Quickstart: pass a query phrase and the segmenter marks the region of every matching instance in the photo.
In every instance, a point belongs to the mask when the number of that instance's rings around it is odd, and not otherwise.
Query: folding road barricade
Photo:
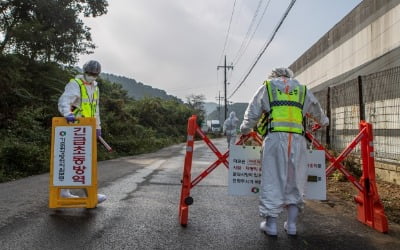
[[[54,117],[52,121],[52,132],[51,149],[50,170],[49,193],[49,208],[66,208],[77,207],[94,208],[97,204],[97,155],[96,132],[96,123],[95,118],[79,118],[77,123],[67,123],[65,118],[59,117]],[[64,198],[60,196],[61,189],[82,189],[86,192],[86,197],[72,198]]]
[[[326,159],[332,164],[326,169],[326,176],[329,177],[336,169],[340,171],[359,191],[358,195],[354,197],[355,201],[357,204],[357,219],[361,222],[371,227],[380,232],[384,233],[388,232],[388,223],[383,206],[380,200],[376,185],[373,140],[373,134],[372,125],[364,121],[361,121],[359,127],[360,132],[338,157],[334,158],[314,137],[309,131],[306,131],[306,136],[313,144],[317,149],[324,150]],[[362,166],[362,175],[359,181],[347,171],[341,163],[351,152],[356,147],[358,143],[360,143]]]
[[[181,196],[180,200],[179,213],[179,218],[181,226],[186,226],[188,221],[189,205],[193,204],[193,199],[190,195],[190,190],[222,163],[228,168],[229,162],[228,164],[229,150],[223,154],[221,153],[203,132],[196,122],[197,118],[194,114],[188,121],[186,154],[185,158],[182,182]],[[191,174],[192,160],[194,148],[194,139],[196,132],[208,146],[216,155],[218,159],[214,162],[205,170],[198,176],[192,181],[191,178]],[[260,137],[254,132],[246,136],[241,138],[236,144],[241,144],[246,141],[251,137],[255,139],[261,146],[262,142]]]
[[[357,205],[357,219],[363,223],[379,231],[384,233],[388,232],[388,222],[376,187],[374,158],[373,141],[372,125],[364,121],[360,121],[360,132],[342,153],[337,158],[333,157],[313,135],[307,130],[305,135],[312,143],[316,149],[325,151],[325,157],[331,164],[326,170],[326,177],[330,176],[336,168],[359,190],[359,194],[355,198]],[[215,169],[221,163],[228,167],[229,150],[222,155],[202,131],[196,122],[197,117],[194,115],[188,120],[187,137],[187,142],[183,173],[181,193],[179,209],[179,218],[181,226],[186,226],[188,221],[189,206],[193,203],[193,199],[190,195],[190,190]],[[195,179],[191,180],[191,174],[192,160],[194,148],[194,139],[196,132],[215,154],[218,159],[213,163]],[[341,163],[350,153],[356,146],[360,142],[362,165],[362,176],[359,181],[347,171]],[[252,138],[261,145],[263,140],[254,132],[243,137],[235,144],[239,145],[251,138]]]

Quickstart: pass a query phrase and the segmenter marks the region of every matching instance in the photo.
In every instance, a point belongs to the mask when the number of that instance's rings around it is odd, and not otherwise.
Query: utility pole
[[[221,114],[220,116],[221,109],[220,111],[221,105],[221,99],[222,99],[224,98],[220,96],[220,90],[219,92],[219,96],[215,98],[218,100],[218,109],[217,107],[218,113],[218,120],[221,121]]]
[[[226,56],[225,54],[224,62],[224,66],[217,66],[217,71],[220,68],[224,68],[224,110],[225,108],[224,116],[224,120],[228,119],[227,118],[227,76],[226,78],[227,69],[229,69],[233,70],[233,66],[227,66],[226,63]]]

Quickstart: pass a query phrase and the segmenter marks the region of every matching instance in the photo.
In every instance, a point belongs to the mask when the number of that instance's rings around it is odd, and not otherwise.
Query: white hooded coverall
[[[73,79],[65,86],[65,89],[63,93],[60,97],[58,101],[58,109],[61,114],[65,117],[71,113],[72,106],[79,108],[81,108],[81,91],[78,83]],[[98,84],[94,79],[92,82],[88,83],[85,79],[83,75],[77,75],[74,79],[79,79],[83,81],[89,98],[90,102],[94,101],[94,94]],[[101,129],[100,113],[99,106],[99,98],[97,101],[95,117],[96,119],[96,129]],[[71,194],[69,189],[61,189],[61,196],[67,197],[71,197],[75,198],[76,196]],[[97,194],[99,203],[104,201],[106,198],[106,196],[102,194]],[[98,93],[98,97],[100,98],[100,93]]]
[[[233,111],[232,111],[229,116],[229,118],[225,120],[223,126],[223,130],[227,137],[228,148],[231,144],[235,144],[236,140],[237,131],[236,131],[239,120],[236,116],[235,112]]]
[[[263,141],[261,158],[262,166],[262,179],[261,183],[259,213],[263,217],[277,217],[285,205],[294,204],[301,209],[304,204],[303,197],[306,180],[306,173],[307,169],[305,156],[307,148],[305,137],[301,134],[282,132],[269,132]],[[262,85],[257,91],[250,102],[245,112],[244,119],[240,127],[242,133],[246,135],[253,129],[264,111],[271,112],[268,93],[266,86]],[[310,91],[307,91],[303,108],[303,118],[308,112],[320,125],[325,126],[329,124],[329,120],[324,114],[318,101]],[[300,84],[298,81],[293,79],[282,77],[271,79],[271,85],[275,85],[283,92],[288,93]]]

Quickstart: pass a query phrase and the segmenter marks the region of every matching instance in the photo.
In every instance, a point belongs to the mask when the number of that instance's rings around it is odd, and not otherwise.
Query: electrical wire
[[[292,0],[289,5],[281,19],[275,29],[271,37],[266,43],[258,56],[255,61],[250,68],[248,72],[244,77],[242,81],[241,81],[233,92],[228,98],[229,99],[233,96],[246,80],[254,68],[257,63],[268,47],[274,38],[276,34],[280,28],[290,11],[296,1],[297,0]]]
[[[234,61],[236,61],[236,59],[238,56],[242,51],[247,43],[246,41],[248,40],[250,33],[254,25],[260,9],[261,5],[264,0],[259,0],[257,7],[253,15],[252,19],[248,28],[245,36],[241,44],[237,53],[236,54]]]
[[[226,49],[229,36],[231,25],[234,13],[236,2],[236,0],[235,0],[233,6],[231,15],[230,20],[228,27],[227,33],[225,39],[223,50],[221,56],[219,60],[220,63],[224,55]]]
[[[253,31],[253,32],[250,38],[246,44],[246,45],[243,50],[242,50],[240,54],[238,53],[234,60],[233,65],[236,66],[243,55],[246,51],[248,47],[252,41],[257,30],[269,6],[271,0],[269,0],[264,8],[263,12],[257,24],[257,25]]]

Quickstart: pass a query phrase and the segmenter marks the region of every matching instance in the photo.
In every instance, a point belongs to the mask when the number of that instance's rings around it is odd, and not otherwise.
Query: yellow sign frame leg
[[[51,155],[50,162],[49,197],[49,208],[95,208],[98,202],[97,193],[98,186],[97,177],[97,150],[96,127],[96,122],[95,118],[78,118],[77,123],[68,123],[64,117],[53,117],[52,122]],[[61,189],[83,189],[87,197],[71,198],[67,198],[61,197]],[[71,131],[79,131],[83,132],[78,137],[77,132],[74,132],[74,141],[71,143],[70,137]],[[77,148],[82,151],[78,151],[83,155],[78,160],[76,157]],[[75,170],[75,176],[68,178],[69,174],[74,173]],[[90,173],[85,173],[85,169],[89,169]],[[85,176],[89,181],[85,184]],[[81,184],[77,183],[80,178]]]

